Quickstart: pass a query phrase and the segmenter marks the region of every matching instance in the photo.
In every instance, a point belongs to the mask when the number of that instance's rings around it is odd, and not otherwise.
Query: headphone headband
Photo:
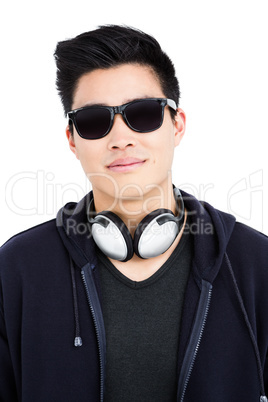
[[[158,209],[153,211],[143,218],[136,228],[133,239],[126,225],[117,215],[110,211],[105,211],[98,213],[95,212],[94,199],[91,200],[88,207],[88,220],[91,225],[91,229],[93,238],[98,247],[110,258],[126,262],[131,259],[134,253],[141,258],[151,258],[159,255],[165,252],[172,244],[176,238],[182,227],[184,219],[184,203],[179,188],[173,187],[176,204],[176,216],[170,209]]]

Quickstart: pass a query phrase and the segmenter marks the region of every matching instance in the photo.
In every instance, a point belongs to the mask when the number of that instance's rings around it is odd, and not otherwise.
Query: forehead
[[[122,104],[137,98],[154,97],[164,97],[159,80],[157,76],[151,67],[137,64],[124,64],[119,66],[106,69],[97,69],[80,77],[74,94],[73,103],[73,108],[77,108],[92,104],[101,104],[114,106]]]

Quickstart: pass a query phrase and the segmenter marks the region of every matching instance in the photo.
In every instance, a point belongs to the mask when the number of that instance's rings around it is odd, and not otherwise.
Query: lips
[[[118,159],[114,161],[109,165],[108,164],[108,169],[115,172],[125,172],[134,170],[139,167],[143,165],[145,162],[146,161],[141,159],[130,157],[126,157],[128,158],[124,158]]]

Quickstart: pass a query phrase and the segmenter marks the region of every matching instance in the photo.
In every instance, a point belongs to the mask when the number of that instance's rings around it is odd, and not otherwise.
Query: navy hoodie
[[[93,194],[89,193],[80,203],[70,203],[60,210],[56,219],[37,226],[15,236],[5,243],[0,250],[0,401],[7,402],[20,401],[35,402],[102,401],[105,387],[105,330],[101,309],[101,298],[95,245],[91,237],[87,217],[87,205]],[[178,402],[209,402],[266,401],[265,392],[268,387],[268,237],[242,224],[236,222],[233,216],[219,211],[206,203],[201,203],[191,196],[182,192],[189,219],[191,232],[194,236],[194,252],[191,271],[186,289],[179,341],[178,366]]]

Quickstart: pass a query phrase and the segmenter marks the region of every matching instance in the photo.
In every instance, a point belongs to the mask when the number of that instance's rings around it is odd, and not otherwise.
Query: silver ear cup
[[[142,231],[136,240],[136,242],[134,238],[134,249],[136,254],[141,257],[145,259],[155,257],[159,255],[164,253],[172,244],[176,238],[178,234],[179,228],[175,218],[172,213],[164,213],[152,219]]]
[[[132,239],[130,234],[126,226],[122,221],[118,222],[120,218],[112,216],[115,215],[107,211],[107,213],[99,214],[95,217],[91,229],[93,238],[98,247],[101,249],[104,254],[113,259],[121,261],[126,261],[133,256],[133,252]],[[114,219],[118,220],[115,224]]]

